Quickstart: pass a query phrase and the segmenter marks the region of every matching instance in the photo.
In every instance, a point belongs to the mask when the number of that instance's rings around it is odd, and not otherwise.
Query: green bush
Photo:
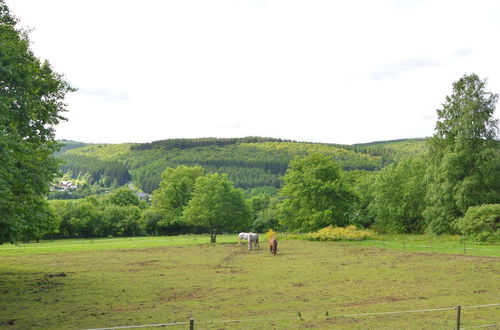
[[[500,204],[485,204],[478,206],[470,207],[467,211],[465,215],[456,222],[456,229],[460,231],[464,235],[471,236],[480,241],[500,241]]]

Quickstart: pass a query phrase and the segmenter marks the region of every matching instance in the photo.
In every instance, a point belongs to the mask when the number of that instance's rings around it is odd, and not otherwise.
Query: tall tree
[[[184,209],[192,197],[192,195],[197,178],[204,174],[203,168],[199,166],[191,167],[182,165],[175,168],[168,168],[163,172],[160,187],[153,193],[153,203],[154,207],[163,217],[165,223],[162,225],[170,225],[181,221],[182,214]]]
[[[0,175],[0,242],[35,239],[46,231],[51,229],[50,216],[45,198],[49,188],[49,184],[58,170],[58,163],[52,155],[59,148],[54,139],[54,126],[64,119],[61,114],[66,106],[63,101],[66,93],[73,90],[60,74],[54,72],[47,61],[41,62],[31,51],[27,32],[16,27],[17,19],[13,17],[4,1],[0,0]]]
[[[422,231],[424,227],[424,219],[422,213],[425,206],[424,200],[426,189],[424,178],[426,169],[424,161],[419,158],[412,158],[408,157],[403,159],[397,164],[390,165],[381,170],[376,179],[373,187],[374,191],[374,199],[370,207],[376,215],[375,225],[378,229],[389,232],[408,233],[418,233]]]
[[[293,230],[306,231],[313,231],[329,225],[343,226],[348,224],[350,207],[355,200],[355,196],[346,182],[338,165],[329,157],[319,154],[313,154],[303,158],[292,161],[284,178],[285,184],[280,192],[285,198],[280,207],[280,223]]]
[[[482,80],[475,74],[469,74],[462,77],[453,84],[452,94],[446,97],[442,109],[437,110],[438,118],[434,136],[428,140],[430,161],[427,173],[428,187],[426,196],[427,206],[424,215],[431,231],[438,233],[453,232],[453,222],[464,215],[469,207],[482,204],[500,202],[499,144],[497,140],[498,134],[498,121],[493,116],[499,95],[486,91],[486,80]]]
[[[211,242],[216,242],[217,233],[223,231],[234,231],[243,229],[250,223],[250,212],[240,189],[236,189],[232,183],[225,174],[221,175],[215,173],[205,176],[199,177],[196,181],[194,192],[192,197],[184,211],[184,219],[193,225],[205,226],[209,228],[211,235]]]

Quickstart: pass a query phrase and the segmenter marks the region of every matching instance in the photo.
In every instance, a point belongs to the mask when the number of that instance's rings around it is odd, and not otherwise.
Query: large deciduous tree
[[[438,118],[434,136],[429,139],[429,165],[427,173],[428,187],[426,196],[427,206],[424,215],[431,231],[438,233],[453,232],[453,222],[464,215],[469,207],[489,203],[498,203],[500,199],[500,180],[498,129],[498,121],[493,116],[499,95],[486,91],[486,81],[480,79],[476,74],[465,75],[453,84],[452,94],[446,98],[441,109],[437,110]]]
[[[379,230],[391,232],[404,233],[420,233],[424,228],[424,219],[422,213],[425,207],[424,200],[426,189],[425,181],[424,180],[426,169],[424,161],[419,158],[404,158],[399,163],[390,165],[381,170],[376,179],[373,188],[374,199],[370,207],[376,215],[375,225]]]
[[[184,219],[193,225],[202,226],[209,228],[211,235],[211,242],[215,243],[216,239],[217,233],[223,231],[233,231],[240,230],[248,226],[250,219],[250,212],[240,189],[236,189],[233,184],[225,174],[214,173],[206,176],[199,177],[196,181],[192,198],[186,207],[183,214]]]
[[[31,50],[27,32],[16,27],[17,21],[11,14],[4,1],[0,0],[0,206],[0,242],[37,239],[45,232],[51,230],[53,226],[45,198],[49,188],[49,184],[59,169],[58,163],[52,155],[59,148],[54,139],[54,126],[64,119],[61,114],[65,109],[64,97],[66,93],[73,90],[60,74],[54,72],[49,63],[40,61]]]
[[[334,161],[326,156],[318,154],[312,154],[304,158],[293,160],[284,178],[284,185],[280,193],[285,197],[280,206],[280,223],[292,230],[307,231],[313,231],[330,225],[341,226],[347,225],[349,220],[349,212],[355,200],[355,196],[342,175],[342,171]]]
[[[194,167],[190,167],[182,165],[175,168],[167,168],[162,174],[162,180],[159,187],[153,194],[153,202],[154,208],[163,216],[163,225],[170,225],[181,222],[182,214],[186,206],[191,199],[197,178],[204,174],[203,168],[199,166]]]

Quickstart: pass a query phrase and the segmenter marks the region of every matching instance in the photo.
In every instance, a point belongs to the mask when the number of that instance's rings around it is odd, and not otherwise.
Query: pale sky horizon
[[[465,74],[475,73],[488,81],[487,90],[500,94],[500,0],[469,1],[453,0],[357,0],[353,1],[233,0],[218,1],[188,0],[157,1],[99,0],[78,1],[58,0],[5,0],[13,14],[20,19],[19,27],[31,28],[30,38],[35,55],[50,62],[78,91],[67,95],[68,112],[63,115],[69,119],[56,127],[56,138],[92,143],[148,142],[171,138],[226,137],[260,136],[314,142],[349,144],[408,138],[424,138],[433,134],[437,118],[436,111],[452,92],[452,83]]]

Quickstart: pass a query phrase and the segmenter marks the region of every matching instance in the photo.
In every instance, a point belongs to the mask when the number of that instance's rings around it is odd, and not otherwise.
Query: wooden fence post
[[[460,322],[461,306],[457,306],[456,309],[457,313],[456,314],[456,330],[460,330],[461,320]]]
[[[194,318],[190,318],[190,330],[194,330]]]

